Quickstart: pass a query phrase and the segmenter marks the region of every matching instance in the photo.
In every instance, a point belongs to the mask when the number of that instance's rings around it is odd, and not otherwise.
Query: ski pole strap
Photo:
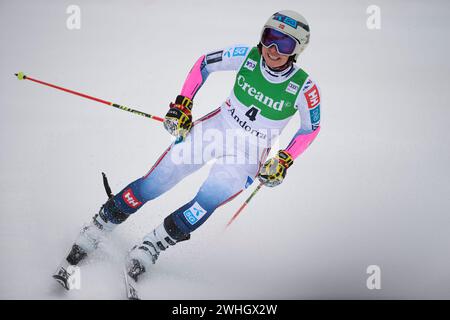
[[[105,173],[103,172],[102,171],[103,183],[104,187],[107,195],[110,200],[114,195],[113,195],[110,187]]]

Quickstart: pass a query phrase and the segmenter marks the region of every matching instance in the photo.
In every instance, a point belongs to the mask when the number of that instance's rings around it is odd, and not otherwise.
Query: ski
[[[69,290],[70,290],[69,280],[70,278],[70,274],[67,270],[67,266],[61,265],[57,270],[52,276],[64,289]]]
[[[51,277],[56,280],[63,288],[69,291],[73,289],[80,289],[80,274],[79,267],[71,264],[65,258],[58,267],[56,271]]]
[[[134,284],[135,283],[133,279],[129,276],[127,271],[125,267],[123,271],[124,272],[124,276],[126,292],[126,296],[128,300],[140,300],[136,288],[131,284]]]
[[[74,284],[76,288],[79,281],[79,275],[78,273],[79,267],[75,266],[87,256],[86,252],[80,247],[76,244],[73,244],[71,250],[66,258],[61,262],[56,271],[52,276],[55,280],[59,283],[67,290],[71,290]]]

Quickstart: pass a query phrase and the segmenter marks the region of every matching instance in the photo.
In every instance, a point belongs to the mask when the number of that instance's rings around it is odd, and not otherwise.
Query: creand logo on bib
[[[244,76],[243,75],[239,75],[237,79],[237,83],[240,88],[250,96],[267,106],[277,111],[282,111],[283,106],[285,105],[285,101],[284,100],[276,101],[272,98],[263,94],[263,93],[259,91],[255,88],[245,81],[246,80]],[[286,105],[288,105],[287,102]]]

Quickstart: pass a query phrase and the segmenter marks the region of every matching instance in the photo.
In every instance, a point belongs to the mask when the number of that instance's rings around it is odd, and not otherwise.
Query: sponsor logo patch
[[[274,15],[273,19],[286,24],[296,29],[299,23],[299,22],[294,19],[291,18],[287,16],[278,13]]]
[[[126,204],[132,208],[136,208],[141,205],[143,203],[138,200],[137,199],[133,193],[132,189],[130,188],[129,188],[122,194],[122,198]]]
[[[232,53],[231,52],[231,48],[228,48],[223,54],[224,57],[231,57]]]
[[[299,85],[291,81],[288,85],[286,89],[286,92],[290,93],[294,95],[297,94],[297,93],[299,89]]]
[[[249,176],[248,175],[247,180],[245,185],[245,189],[246,189],[253,183],[253,179]]]
[[[266,96],[260,91],[250,85],[246,80],[244,76],[238,75],[236,83],[245,93],[254,99],[273,109],[277,111],[282,111],[284,106],[289,107],[291,106],[291,103],[284,100],[277,101],[273,98]]]
[[[233,52],[233,56],[245,56],[248,50],[248,47],[235,47]]]
[[[183,212],[183,214],[190,224],[193,225],[199,221],[207,212],[206,210],[201,207],[198,203],[199,202],[195,202],[190,208]]]
[[[245,63],[244,67],[251,71],[253,71],[255,68],[257,64],[257,62],[251,59],[247,59],[247,61]]]
[[[302,27],[303,29],[309,32],[309,26],[301,22],[284,15],[280,14],[281,13],[276,13],[273,17],[274,20],[281,22],[295,29],[297,29],[298,26]]]
[[[319,105],[320,101],[320,98],[318,89],[317,89],[316,85],[313,85],[309,90],[304,93],[308,106],[309,109],[312,109],[318,105]]]
[[[315,125],[319,123],[320,121],[320,105],[316,105],[318,106],[310,110],[311,123]]]
[[[207,64],[215,63],[221,61],[222,61],[222,57],[223,51],[219,51],[211,53],[206,56],[206,60]]]
[[[304,91],[310,88],[310,87],[312,83],[313,82],[309,79],[308,79],[303,88],[303,92]]]
[[[224,57],[228,57],[229,58],[233,56],[233,57],[240,56],[244,56],[247,54],[248,48],[249,47],[235,47],[233,48],[228,48],[223,54]]]
[[[267,134],[262,132],[260,132],[256,129],[251,128],[251,123],[246,120],[241,120],[238,115],[236,111],[236,108],[232,108],[227,110],[229,115],[237,122],[239,126],[245,130],[245,131],[250,133],[250,134],[262,139],[267,139]]]

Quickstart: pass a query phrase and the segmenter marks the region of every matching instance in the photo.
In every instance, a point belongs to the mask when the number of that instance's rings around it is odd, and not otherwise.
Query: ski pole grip
[[[110,187],[105,173],[103,172],[102,171],[103,182],[106,193],[109,199],[113,197],[113,195]]]

